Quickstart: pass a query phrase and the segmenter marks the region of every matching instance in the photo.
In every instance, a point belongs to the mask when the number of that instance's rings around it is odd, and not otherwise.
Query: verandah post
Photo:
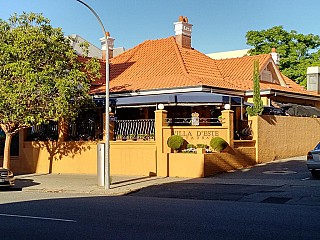
[[[222,112],[221,110],[222,116],[223,121],[221,126],[229,128],[227,130],[227,139],[225,139],[228,143],[230,147],[233,147],[234,145],[234,128],[233,115],[234,111],[230,110],[223,110]]]

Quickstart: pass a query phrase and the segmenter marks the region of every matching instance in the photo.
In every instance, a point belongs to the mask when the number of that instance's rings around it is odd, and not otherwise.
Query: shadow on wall
[[[263,115],[261,116],[260,116],[263,120],[267,122],[271,125],[276,125],[277,121],[276,117],[273,115]]]
[[[53,167],[53,162],[61,160],[65,157],[73,158],[77,155],[79,155],[86,151],[90,150],[91,148],[87,141],[71,141],[67,142],[61,141],[57,140],[59,141],[50,141],[36,142],[32,142],[32,148],[38,149],[37,153],[33,157],[35,162],[34,166],[33,173],[37,170],[34,168],[36,168],[39,157],[40,151],[42,151],[47,152],[48,156],[49,166],[48,173],[52,173]],[[97,141],[93,143],[97,144]]]
[[[255,165],[256,161],[252,154],[250,155],[245,152],[243,152],[240,150],[231,148],[229,145],[226,149],[219,153],[205,154],[205,165],[204,167],[205,177],[210,176],[212,176],[219,173],[225,172],[232,171],[246,167]],[[252,148],[253,153],[255,150],[255,148]]]

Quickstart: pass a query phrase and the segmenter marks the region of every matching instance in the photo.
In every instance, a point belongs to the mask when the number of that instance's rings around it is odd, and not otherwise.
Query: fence
[[[38,141],[57,140],[58,138],[58,122],[52,121],[51,120],[48,124],[44,124],[36,125],[33,126],[27,130],[27,135],[26,139],[29,141]]]
[[[155,129],[155,120],[153,119],[139,119],[137,120],[115,120],[114,131],[114,135],[116,139],[129,138],[133,138],[154,139]]]
[[[192,118],[166,118],[166,122],[168,126],[188,126],[192,125]],[[199,118],[199,125],[208,125],[217,126],[221,126],[221,118]]]
[[[96,123],[95,121],[91,119],[87,119],[87,121],[80,121],[70,122],[68,128],[68,130],[67,139],[76,141],[81,140],[87,140],[102,139],[102,132],[100,135],[100,132],[96,131]]]
[[[102,132],[98,131],[97,130],[96,122],[90,119],[88,120],[69,122],[68,127],[67,135],[65,140],[69,141],[71,140],[75,141],[82,140],[87,140],[102,139]],[[51,121],[47,124],[35,125],[27,130],[27,138],[26,136],[27,141],[41,141],[54,140],[58,140],[58,122]]]

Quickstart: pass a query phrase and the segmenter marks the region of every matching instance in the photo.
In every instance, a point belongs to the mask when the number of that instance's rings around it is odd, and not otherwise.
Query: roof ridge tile
[[[180,67],[181,68],[184,75],[190,80],[196,83],[199,83],[192,78],[191,77],[185,65],[185,63],[183,59],[182,55],[178,46],[175,40],[175,37],[171,37],[169,38],[173,39],[174,43],[173,45],[174,45],[175,52],[178,58],[179,63]]]

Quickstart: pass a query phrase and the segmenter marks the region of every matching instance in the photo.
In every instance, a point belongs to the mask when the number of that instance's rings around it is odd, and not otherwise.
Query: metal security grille
[[[81,121],[77,121],[71,122],[69,123],[68,132],[68,140],[76,140],[74,141],[83,140],[93,140],[97,138],[96,133],[96,124],[94,120],[92,119],[85,119]]]
[[[167,121],[168,126],[188,126],[192,125],[192,118],[166,118],[166,123]],[[199,125],[204,125],[202,124],[211,125],[221,125],[221,121],[223,121],[218,119],[220,118],[199,118]]]
[[[116,138],[124,138],[122,137],[129,138],[146,138],[150,139],[149,138],[153,139],[154,138],[155,128],[155,120],[153,119],[140,119],[136,120],[115,120],[115,123],[114,134]]]
[[[57,140],[58,138],[58,123],[54,121],[51,121],[47,124],[35,125],[28,129],[27,134],[27,140],[32,141],[40,141],[53,140]]]

